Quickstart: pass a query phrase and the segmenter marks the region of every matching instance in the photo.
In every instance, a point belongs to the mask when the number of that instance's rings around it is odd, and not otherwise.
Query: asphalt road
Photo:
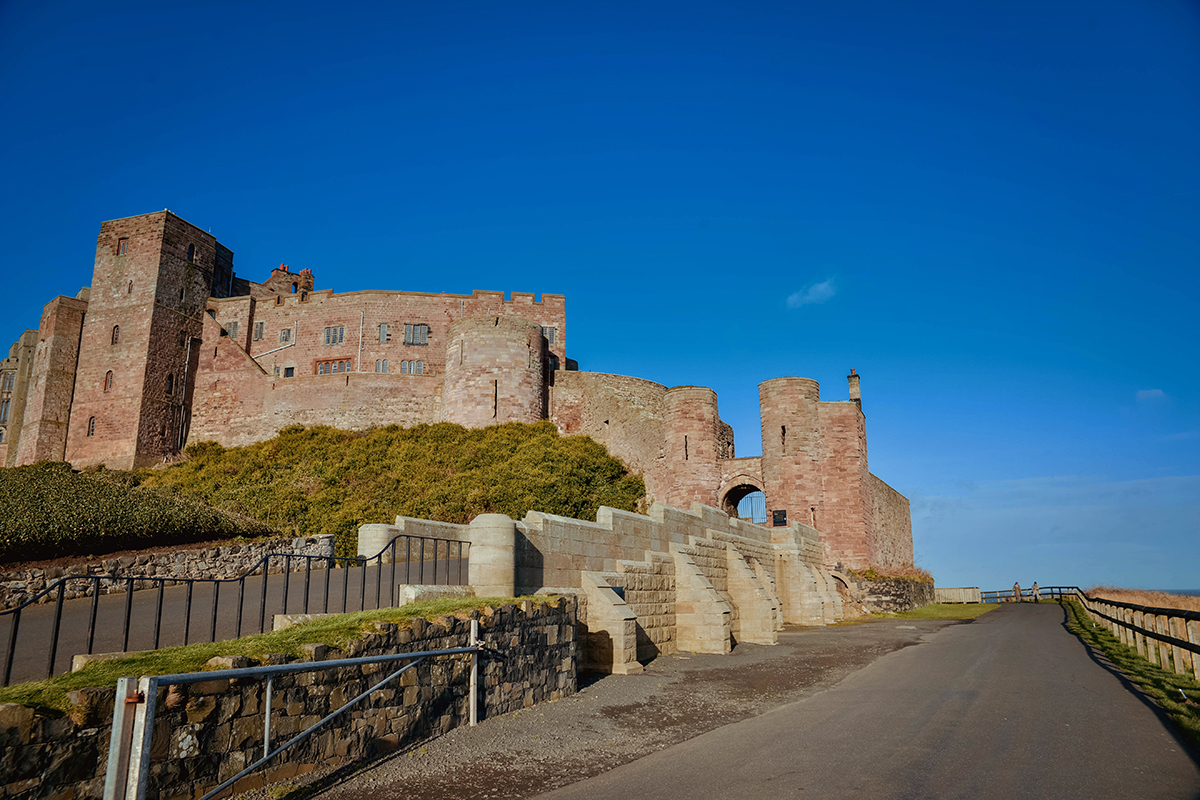
[[[305,572],[292,572],[288,578],[286,612],[284,601],[284,574],[268,575],[266,603],[262,603],[262,576],[247,576],[242,601],[241,635],[260,633],[260,608],[263,628],[271,630],[275,613],[342,613],[343,605],[351,611],[389,606],[393,566],[377,567],[310,571],[308,582],[308,601],[305,605]],[[213,583],[195,583],[189,607],[187,586],[180,585],[164,588],[158,647],[236,638],[238,631],[239,586],[234,582],[222,582],[214,611]],[[126,593],[100,595],[91,653],[154,650],[158,592],[152,589],[132,592],[128,646],[124,640]],[[45,679],[50,656],[55,606],[51,603],[29,606],[22,610],[10,683]],[[91,597],[65,601],[53,674],[69,671],[73,655],[88,653],[87,639],[92,603]],[[467,559],[438,561],[438,583],[467,581]],[[7,654],[12,614],[0,615],[0,668]],[[404,561],[395,564],[395,581],[405,583]],[[411,563],[410,582],[420,582],[419,562]],[[433,560],[426,561],[424,580],[433,582]],[[328,595],[325,582],[329,578]]]
[[[1064,627],[1065,611],[1056,604],[1005,605],[973,622],[891,620],[846,627],[787,629],[776,647],[740,644],[730,656],[685,654],[660,657],[638,676],[609,676],[583,686],[577,695],[491,719],[377,760],[303,777],[302,796],[331,800],[446,800],[722,798],[1096,798],[1200,798],[1199,756],[1179,739],[1158,710]],[[278,798],[283,788],[273,787],[243,795],[239,800]]]
[[[972,624],[947,628],[921,645],[896,651],[854,674],[833,689],[758,717],[723,727],[601,775],[540,796],[542,800],[748,797],[761,798],[1090,798],[1200,798],[1200,774],[1195,757],[1164,722],[1161,713],[1063,627],[1064,610],[1055,603],[1004,606]]]

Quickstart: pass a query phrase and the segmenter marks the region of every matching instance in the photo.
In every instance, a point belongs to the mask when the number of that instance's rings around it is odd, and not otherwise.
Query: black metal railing
[[[1056,599],[1082,592],[1077,587],[1068,586],[1039,587],[1039,596],[1043,599]],[[1012,589],[1005,590],[983,591],[980,594],[981,602],[986,603],[1008,602],[1014,600],[1014,594]],[[1033,589],[1021,589],[1021,600],[1033,600]]]
[[[13,608],[0,611],[0,619],[9,618],[1,686],[11,685],[15,669],[18,682],[52,676],[71,669],[63,654],[63,643],[78,642],[85,655],[95,655],[98,643],[102,652],[145,650],[241,637],[247,615],[257,615],[256,633],[267,632],[267,609],[277,609],[276,614],[343,613],[395,606],[398,584],[463,584],[468,576],[469,542],[401,534],[374,556],[343,557],[269,552],[237,578],[146,577],[113,575],[64,576]],[[68,589],[82,585],[89,601],[84,611],[83,600],[67,600]],[[202,634],[193,629],[193,608],[207,605],[207,615],[201,615]],[[44,670],[37,669],[38,653],[45,653]]]

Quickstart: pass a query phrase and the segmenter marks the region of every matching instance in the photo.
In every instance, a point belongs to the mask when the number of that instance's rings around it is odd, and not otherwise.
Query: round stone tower
[[[798,377],[780,377],[759,384],[763,455],[762,470],[768,513],[767,525],[786,524],[796,521],[811,525],[819,518],[821,490],[819,463],[820,456],[819,385],[815,380]]]
[[[546,418],[546,385],[545,344],[540,325],[521,318],[510,316],[486,316],[456,321],[449,327],[443,396],[443,419],[473,429],[506,422],[535,422]]]
[[[708,387],[683,386],[667,390],[664,400],[665,455],[673,472],[671,490],[662,501],[668,505],[687,510],[694,500],[710,506],[716,506],[721,475],[718,444],[720,425],[716,393]]]

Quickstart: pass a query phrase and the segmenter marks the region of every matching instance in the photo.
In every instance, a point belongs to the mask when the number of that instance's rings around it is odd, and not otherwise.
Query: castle
[[[15,466],[50,460],[123,469],[148,466],[178,455],[188,442],[212,440],[231,447],[260,441],[293,423],[351,428],[444,421],[475,427],[512,421],[551,420],[563,434],[587,434],[644,477],[649,495],[665,505],[686,509],[696,502],[736,515],[737,503],[753,491],[765,493],[769,527],[801,522],[821,530],[827,564],[855,568],[913,564],[909,501],[869,471],[859,376],[850,371],[848,401],[822,401],[815,380],[784,376],[760,384],[763,455],[735,458],[733,429],[720,419],[715,391],[697,386],[670,387],[633,377],[584,372],[568,357],[565,299],[559,296],[477,291],[468,296],[372,290],[344,293],[316,289],[313,272],[280,266],[262,284],[245,281],[233,272],[233,253],[210,235],[167,210],[101,223],[91,287],[46,303],[37,331],[25,331],[0,364],[0,465]]]

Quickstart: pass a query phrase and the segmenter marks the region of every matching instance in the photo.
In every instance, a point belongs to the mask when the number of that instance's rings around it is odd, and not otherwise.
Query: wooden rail
[[[1090,597],[1077,587],[1046,587],[1040,591],[1043,599],[1071,598],[1080,603],[1094,624],[1104,626],[1123,644],[1135,649],[1141,657],[1165,670],[1171,670],[1178,674],[1190,674],[1200,681],[1200,612],[1169,608],[1156,608]],[[1013,601],[1013,590],[981,592],[984,603]],[[1027,601],[1031,596],[1030,591],[1022,591],[1022,600]]]

